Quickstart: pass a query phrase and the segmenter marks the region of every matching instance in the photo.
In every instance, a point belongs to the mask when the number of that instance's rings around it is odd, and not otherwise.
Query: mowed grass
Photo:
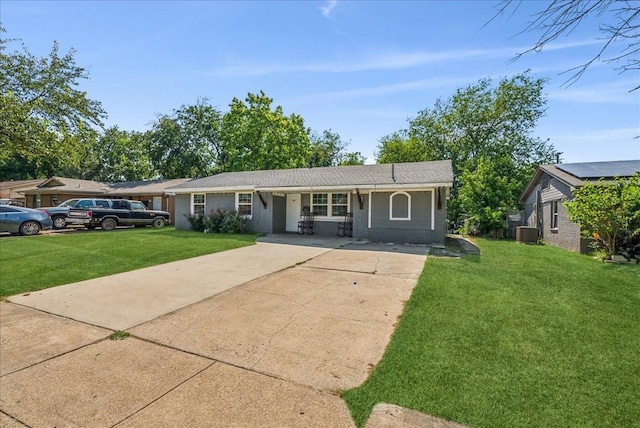
[[[477,240],[483,254],[462,259],[430,257],[383,358],[370,377],[361,387],[344,392],[344,397],[359,427],[365,423],[373,406],[380,402],[396,404],[474,427],[640,427],[640,267],[605,264],[592,258],[548,246],[531,246],[502,241]]]
[[[32,237],[0,237],[0,297],[23,293],[160,264],[255,244],[256,235],[230,235],[208,234],[164,228],[160,229],[148,228],[124,229],[109,232],[97,231],[78,231],[43,235]]]

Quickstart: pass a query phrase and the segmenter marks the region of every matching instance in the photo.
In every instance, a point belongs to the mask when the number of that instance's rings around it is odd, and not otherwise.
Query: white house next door
[[[297,228],[300,214],[301,204],[301,194],[286,194],[286,232],[297,232]]]

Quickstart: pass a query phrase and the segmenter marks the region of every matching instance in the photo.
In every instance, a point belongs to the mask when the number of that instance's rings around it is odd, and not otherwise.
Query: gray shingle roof
[[[640,170],[640,160],[629,160],[627,161],[618,161],[596,162],[547,165],[540,165],[535,172],[524,191],[520,197],[520,202],[524,202],[531,192],[536,186],[543,172],[547,173],[563,182],[572,188],[576,188],[585,184],[585,182],[593,182],[599,179],[606,179],[611,180],[613,176],[628,177]]]
[[[108,195],[146,195],[156,193],[163,193],[168,187],[175,186],[188,182],[190,179],[181,178],[179,179],[155,180],[112,183],[108,185]]]
[[[280,190],[284,191],[288,188],[325,188],[350,186],[366,188],[372,188],[378,186],[411,186],[415,187],[432,185],[451,186],[453,179],[451,160],[440,161],[388,164],[365,165],[277,170],[234,172],[224,173],[188,182],[168,189],[177,193],[186,193],[192,190],[212,190],[223,191],[227,189],[241,188],[261,190],[266,189]]]

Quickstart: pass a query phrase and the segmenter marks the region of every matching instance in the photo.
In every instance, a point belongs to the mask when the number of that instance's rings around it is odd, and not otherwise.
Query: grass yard
[[[342,393],[357,424],[362,427],[375,403],[385,402],[399,405],[475,427],[640,427],[640,266],[612,265],[549,246],[530,246],[504,241],[477,240],[483,254],[460,259],[430,256],[384,357],[364,385]]]
[[[81,231],[50,234],[31,237],[0,237],[0,297],[4,297],[136,269],[255,244],[256,235],[230,235],[206,234],[189,231],[181,231],[170,228],[141,228],[139,229],[123,229],[110,232],[96,231]]]

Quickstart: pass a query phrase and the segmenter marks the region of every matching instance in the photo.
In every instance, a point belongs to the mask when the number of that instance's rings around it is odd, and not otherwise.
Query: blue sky
[[[620,73],[607,63],[595,63],[579,81],[568,88],[561,85],[570,77],[559,73],[590,60],[602,44],[597,21],[585,21],[577,30],[536,53],[509,63],[515,54],[533,46],[536,34],[520,34],[532,14],[544,7],[544,2],[524,2],[511,19],[502,18],[485,25],[494,15],[499,1],[374,1],[288,1],[284,2],[220,1],[3,1],[0,5],[0,20],[7,31],[4,37],[21,38],[33,54],[45,56],[56,39],[63,53],[75,47],[77,64],[88,69],[91,77],[80,84],[90,98],[100,101],[109,115],[106,125],[128,130],[146,131],[158,113],[166,113],[205,96],[221,111],[226,111],[233,97],[244,99],[247,93],[263,91],[288,114],[295,113],[304,117],[306,126],[319,132],[329,129],[340,134],[351,151],[360,151],[373,164],[379,138],[406,127],[407,119],[432,106],[438,98],[447,99],[458,89],[490,76],[495,81],[531,69],[534,76],[550,79],[545,89],[548,100],[546,117],[540,121],[534,135],[549,139],[561,153],[565,162],[640,159],[640,108],[640,91],[628,92],[640,82],[638,72]]]

